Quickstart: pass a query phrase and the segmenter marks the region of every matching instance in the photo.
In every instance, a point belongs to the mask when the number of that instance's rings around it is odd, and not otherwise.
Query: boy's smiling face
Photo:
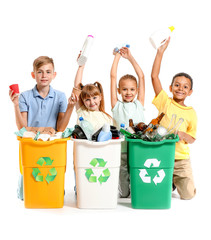
[[[135,81],[131,79],[123,79],[125,80],[121,80],[120,85],[118,89],[118,93],[121,94],[122,98],[123,101],[126,102],[132,102],[134,99],[137,93],[137,85],[136,81]]]
[[[178,103],[181,105],[185,106],[184,103],[184,99],[185,101],[186,97],[191,95],[193,90],[191,88],[191,83],[190,79],[187,78],[183,76],[180,76],[175,78],[173,83],[170,87],[170,91],[171,91],[173,95],[173,99]]]
[[[38,88],[39,87],[45,87],[50,85],[51,81],[55,78],[56,74],[56,72],[54,72],[54,69],[52,64],[50,63],[48,64],[46,64],[42,66],[38,69],[31,73],[32,77],[36,80]]]

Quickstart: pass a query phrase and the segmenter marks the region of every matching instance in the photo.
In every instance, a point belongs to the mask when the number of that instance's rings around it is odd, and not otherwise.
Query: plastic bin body
[[[73,139],[74,143],[74,166],[76,174],[77,201],[77,207],[80,208],[92,208],[90,209],[99,208],[103,209],[108,208],[116,208],[117,204],[118,188],[119,175],[119,171],[121,159],[121,143],[122,139],[112,140],[107,141],[103,142],[96,142],[85,140]],[[93,167],[92,161],[96,162]]]
[[[133,208],[140,209],[167,209],[171,207],[172,180],[173,176],[174,165],[175,155],[175,143],[179,140],[178,136],[175,140],[166,140],[159,142],[148,142],[138,139],[131,139],[125,138],[128,142],[129,172],[130,170],[131,196],[131,204]]]
[[[59,139],[55,139],[57,140],[42,142],[44,141],[35,141],[31,139],[26,139],[17,137],[20,142],[20,153],[23,170],[24,203],[26,208],[62,208],[64,203],[64,184],[66,165],[67,141],[71,138]],[[37,163],[39,159],[44,157],[45,158],[47,157],[54,161],[49,165],[45,162],[42,165],[42,166]],[[46,178],[49,174],[51,177],[51,172],[50,172],[53,167],[56,171],[56,175],[53,181],[47,182]],[[38,175],[43,177],[43,181],[37,181],[33,175],[33,170],[38,168],[40,172]]]

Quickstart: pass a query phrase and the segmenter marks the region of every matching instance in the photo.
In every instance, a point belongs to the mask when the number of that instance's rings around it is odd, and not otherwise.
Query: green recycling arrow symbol
[[[44,164],[45,161],[47,163],[44,165],[48,166],[46,165],[52,165],[52,164],[54,160],[50,160],[52,159],[49,157],[42,157],[38,159],[37,164],[41,166]]]
[[[99,176],[98,180],[100,183],[101,184],[104,182],[106,182],[110,176],[110,172],[108,168],[103,171],[104,175],[103,177],[101,173],[100,178]]]
[[[98,167],[105,167],[105,166],[107,162],[103,161],[105,160],[101,158],[96,158],[92,159],[92,161],[90,162],[90,166],[91,165],[95,167],[97,166],[98,163]]]
[[[52,180],[53,182],[57,174],[57,172],[55,168],[53,168],[48,171],[52,174],[50,176],[48,173],[45,179],[48,183],[52,182]]]
[[[40,175],[37,174],[41,173],[39,169],[37,168],[33,168],[33,170],[32,174],[34,177],[36,181],[41,182],[43,181],[43,177],[44,176]]]
[[[97,182],[97,177],[95,176],[90,176],[95,173],[93,171],[92,169],[86,169],[86,170],[85,174],[89,182]]]
[[[102,184],[102,183],[107,181],[110,176],[110,172],[108,168],[104,170],[103,171],[99,178],[97,179],[97,176],[91,176],[95,174],[94,173],[92,169],[90,167],[89,169],[85,169],[85,175],[88,180],[88,181],[92,183],[97,182],[97,180]],[[101,158],[95,158],[91,160],[90,165],[92,165],[94,167],[105,167],[105,166],[107,162],[103,161],[105,160]]]
[[[41,166],[43,166],[44,162],[46,163],[45,166],[51,166],[54,160],[50,160],[52,159],[49,157],[42,157],[38,159],[37,164]],[[46,180],[48,184],[53,181],[54,181],[55,177],[57,176],[57,172],[55,168],[51,168],[49,171],[51,175],[47,174],[47,175],[45,179]],[[40,172],[39,168],[33,168],[32,174],[34,178],[37,182],[43,182],[43,176],[41,175],[37,175],[42,173]]]

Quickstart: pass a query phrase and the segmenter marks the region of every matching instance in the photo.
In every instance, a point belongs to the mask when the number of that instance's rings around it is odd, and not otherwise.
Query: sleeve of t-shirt
[[[188,134],[194,138],[196,138],[197,126],[197,116],[195,110],[193,110],[190,123],[189,124],[187,130],[187,134]]]
[[[161,90],[161,92],[156,96],[155,97],[152,102],[158,110],[159,111],[162,109],[164,109],[166,103],[169,97],[168,97],[167,93],[163,90]]]
[[[67,106],[67,99],[65,93],[61,93],[60,97],[60,101],[59,112],[66,112]]]
[[[19,104],[20,112],[28,112],[28,107],[26,99],[26,96],[25,96],[21,93],[19,97]]]

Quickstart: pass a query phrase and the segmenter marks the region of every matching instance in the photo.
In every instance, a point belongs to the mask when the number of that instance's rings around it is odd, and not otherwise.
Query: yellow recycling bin
[[[71,138],[57,139],[50,141],[35,141],[32,139],[17,137],[20,142],[20,155],[23,172],[24,201],[25,207],[28,208],[62,208],[64,203],[64,184],[66,165],[67,145],[67,141]]]

